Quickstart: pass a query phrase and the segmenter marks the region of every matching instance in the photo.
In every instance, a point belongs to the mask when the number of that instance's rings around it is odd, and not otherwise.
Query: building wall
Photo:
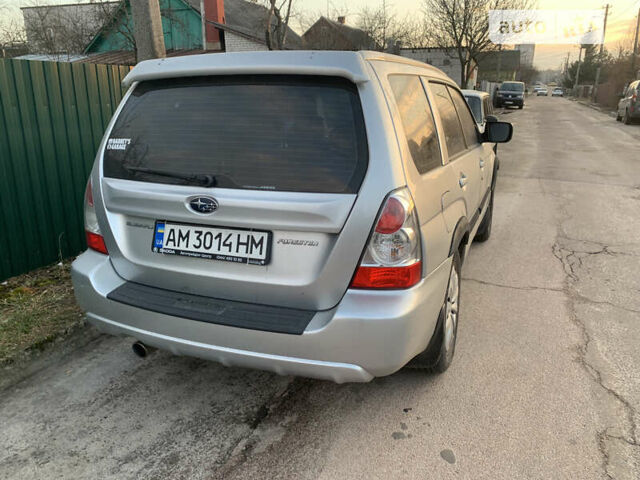
[[[520,52],[517,50],[508,50],[504,49],[499,51],[490,51],[482,53],[478,60],[478,77],[479,81],[488,81],[497,82],[511,80],[515,80],[520,67]]]
[[[513,70],[501,69],[499,73],[497,70],[489,70],[484,68],[480,70],[479,80],[482,81],[498,82],[499,83],[503,81],[517,81],[517,71]]]
[[[323,17],[314,24],[303,34],[303,38],[306,44],[310,49],[325,50],[358,50],[367,46],[359,46],[355,45],[342,35],[325,19]]]
[[[527,67],[531,68],[533,66],[533,62],[535,53],[535,44],[522,44],[515,47],[520,53],[520,66]]]
[[[460,85],[461,73],[461,66],[459,61],[455,54],[449,50],[441,48],[425,48],[411,49],[408,48],[404,49],[400,49],[400,56],[420,61],[431,65],[441,70],[462,88],[472,88],[476,85],[477,69],[475,69],[467,85],[464,86]]]
[[[202,48],[202,30],[200,14],[182,0],[160,0],[160,4],[165,45],[166,50],[185,50]],[[96,53],[123,50],[133,50],[133,46],[129,38],[133,32],[133,27],[129,2],[120,12],[112,25],[104,29],[101,33],[87,49],[86,53]]]
[[[266,44],[255,41],[227,30],[224,34],[225,44],[225,51],[228,52],[255,51],[266,51],[267,47]]]

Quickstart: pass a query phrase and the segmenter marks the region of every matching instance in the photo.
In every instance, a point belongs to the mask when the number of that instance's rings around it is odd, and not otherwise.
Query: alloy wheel
[[[457,329],[459,302],[459,276],[455,267],[452,269],[447,294],[445,310],[444,337],[444,346],[447,357],[448,356],[452,355],[455,344]]]

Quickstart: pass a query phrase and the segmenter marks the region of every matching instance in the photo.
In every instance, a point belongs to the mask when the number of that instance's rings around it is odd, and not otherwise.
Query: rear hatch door
[[[104,235],[115,269],[125,279],[147,285],[190,293],[247,302],[324,310],[335,305],[348,287],[378,208],[372,209],[371,219],[348,221],[368,166],[368,151],[364,120],[357,86],[345,78],[312,76],[242,75],[151,80],[139,83],[128,98],[105,141],[100,181]]]

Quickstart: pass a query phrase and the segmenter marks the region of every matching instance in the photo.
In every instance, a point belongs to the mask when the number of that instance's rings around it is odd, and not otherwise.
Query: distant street
[[[132,354],[130,339],[103,337],[0,394],[0,479],[91,478],[278,479],[591,479],[608,478],[638,480],[640,471],[640,125],[624,126],[605,114],[563,98],[529,97],[524,110],[510,110],[501,116],[515,125],[514,141],[498,148],[500,160],[492,236],[488,242],[474,246],[462,271],[462,304],[458,344],[453,366],[441,377],[408,370],[365,384],[343,385],[238,369],[158,352],[143,360]]]

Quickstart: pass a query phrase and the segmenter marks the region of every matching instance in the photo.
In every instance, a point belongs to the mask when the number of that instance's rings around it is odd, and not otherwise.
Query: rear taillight
[[[352,280],[350,288],[367,289],[397,289],[408,288],[418,283],[422,275],[422,269],[419,225],[414,204],[408,189],[404,188],[394,192],[388,197],[376,222],[375,228],[364,253],[362,260]]]
[[[94,204],[91,179],[90,178],[85,189],[84,208],[85,232],[88,247],[106,255],[108,252],[98,224],[97,217]]]

